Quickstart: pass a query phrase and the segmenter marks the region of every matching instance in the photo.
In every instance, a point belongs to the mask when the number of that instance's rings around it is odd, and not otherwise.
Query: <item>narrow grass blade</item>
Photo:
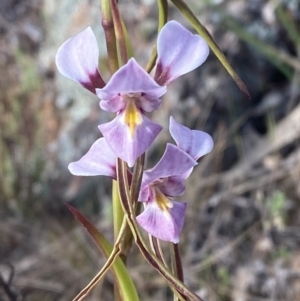
[[[118,256],[121,251],[120,244],[121,237],[124,232],[126,228],[126,222],[125,218],[119,234],[120,234],[113,248],[105,237],[97,230],[95,226],[88,221],[78,210],[71,206],[67,205],[68,208],[76,218],[85,228],[91,236],[105,257],[108,259],[105,265],[101,270],[85,289],[81,291],[81,292],[74,300],[79,301],[86,297],[91,290],[99,281],[106,273],[110,267],[111,267],[123,301],[139,301],[139,298],[132,280],[125,266],[122,261]]]

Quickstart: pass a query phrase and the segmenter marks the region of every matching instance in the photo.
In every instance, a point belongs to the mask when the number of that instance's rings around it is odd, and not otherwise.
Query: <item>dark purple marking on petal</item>
[[[99,69],[96,69],[93,74],[88,74],[90,82],[82,82],[81,85],[88,90],[93,93],[96,94],[96,89],[99,88],[103,88],[105,85],[105,83],[100,74],[98,70]]]
[[[170,77],[169,70],[171,69],[167,68],[163,68],[163,66],[159,61],[156,66],[156,70],[155,72],[154,79],[159,85],[164,86],[168,84],[168,80]]]

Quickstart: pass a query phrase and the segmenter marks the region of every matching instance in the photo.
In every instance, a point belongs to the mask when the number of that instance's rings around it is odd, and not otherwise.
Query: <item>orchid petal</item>
[[[153,193],[151,188],[150,190],[150,186],[147,186],[140,190],[140,191],[138,199],[141,202],[147,202],[151,199],[153,199]]]
[[[166,195],[167,196],[172,197],[179,196],[183,194],[185,190],[185,186],[184,181],[185,183],[186,178],[179,176],[172,176],[167,178],[161,183],[163,184],[158,185],[158,186],[162,193]]]
[[[128,99],[132,98],[135,102],[137,107],[142,110],[146,112],[151,112],[159,108],[161,104],[161,100],[159,99],[150,99],[143,95],[134,96],[136,95],[134,95],[131,97],[127,95],[122,96],[117,95],[112,98],[108,100],[101,100],[100,102],[100,106],[103,110],[111,112],[118,112],[125,108],[127,102],[123,99]],[[96,93],[99,94],[100,96],[100,92],[98,93],[99,89],[96,89]]]
[[[100,108],[106,111],[116,113],[120,111],[126,107],[126,101],[124,101],[122,97],[118,95],[117,95],[112,98],[108,100],[101,100],[100,103]],[[100,89],[96,89],[96,92],[98,96],[98,90]]]
[[[160,131],[161,131],[162,127],[152,122],[145,116],[141,114],[141,118],[142,122],[135,127],[134,132],[132,132],[129,126],[125,123],[124,116],[124,111],[117,115],[112,121],[108,123],[102,124],[98,127],[102,133],[105,138],[107,142],[118,157],[127,162],[129,167],[132,167],[134,164],[136,159],[146,151],[157,136]]]
[[[180,202],[172,201],[173,206],[174,207],[170,208],[170,213],[172,216],[176,224],[178,235],[179,236],[183,228],[185,217],[185,215],[187,204],[186,202]]]
[[[186,203],[172,202],[173,206],[169,211],[165,211],[160,209],[155,201],[147,203],[145,210],[141,214],[136,217],[137,221],[142,228],[150,234],[155,237],[161,240],[168,241],[175,243],[179,243],[179,236],[183,226],[184,222],[185,213],[186,207]]]
[[[58,69],[61,74],[77,82],[78,82],[93,93],[95,93],[95,88],[102,88],[105,84],[98,70],[98,60],[99,52],[97,42],[94,34],[91,28],[89,27],[74,37],[68,39],[65,43],[60,46],[56,55],[56,64]]]
[[[201,65],[206,59],[209,53],[209,47],[203,38],[198,35],[193,34],[176,21],[170,21],[163,27],[158,36],[157,45],[158,56],[156,73],[154,79],[161,85],[167,85],[178,77],[195,69]]]
[[[197,160],[204,155],[208,153],[212,150],[214,144],[212,137],[208,134],[204,132],[196,130],[192,130],[178,123],[171,115],[170,120],[170,132],[178,147],[190,155],[193,159]]]
[[[188,170],[182,174],[174,176],[169,177],[163,181],[161,182],[163,183],[159,184],[159,188],[163,194],[164,193],[166,196],[173,197],[179,196],[185,193],[185,183],[186,179],[190,176],[193,170],[193,167]]]
[[[109,176],[116,179],[116,156],[109,146],[104,138],[100,138],[95,142],[87,153],[87,154],[82,157],[79,161],[70,163],[68,167],[69,171],[74,175],[83,176],[93,176],[102,175]]]
[[[141,109],[146,112],[151,112],[158,109],[161,105],[161,99],[153,99],[151,98],[147,95],[141,95],[140,97],[136,99],[136,103],[137,107]]]
[[[182,174],[198,164],[190,156],[183,151],[177,147],[173,145],[168,143],[165,151],[163,156],[160,160],[152,169],[145,171],[143,176],[142,183],[142,187],[143,187],[158,179]]]
[[[143,97],[148,100],[144,107],[144,102],[140,102],[139,108],[145,111],[149,111],[149,107],[153,111],[152,107],[155,109],[159,107],[160,103],[159,99],[166,91],[166,87],[159,86],[146,71],[138,65],[134,58],[131,58],[128,62],[117,71],[111,78],[105,87],[101,89],[97,89],[97,95],[101,100],[106,102],[105,106],[106,110],[110,111],[114,111],[115,107],[113,103],[111,105],[110,102],[118,96],[121,97],[125,94],[136,94],[140,97]]]

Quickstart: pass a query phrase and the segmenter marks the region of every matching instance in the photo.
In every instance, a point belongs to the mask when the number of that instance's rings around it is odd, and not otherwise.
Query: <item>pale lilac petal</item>
[[[70,163],[68,167],[70,172],[74,175],[83,176],[93,176],[102,175],[109,176],[116,179],[116,156],[109,146],[104,138],[100,138],[95,142],[87,153],[87,154],[82,157],[79,161]]]
[[[193,159],[197,160],[204,155],[208,153],[212,150],[214,144],[212,137],[208,134],[204,132],[196,130],[192,130],[178,123],[171,115],[170,120],[170,127],[169,125],[170,132],[178,147],[190,155]]]
[[[79,83],[89,90],[94,93],[96,88],[102,88],[105,84],[99,73],[98,68],[98,60],[99,52],[97,42],[94,34],[91,28],[89,27],[74,37],[67,40],[58,50],[56,57],[56,64],[58,69],[61,74]]]
[[[198,35],[193,34],[176,21],[169,21],[162,29],[159,34],[157,42],[157,47],[158,55],[156,72],[154,79],[161,85],[166,85],[168,84],[178,77],[195,69],[201,65],[206,59],[209,53],[209,47],[203,38]]]
[[[171,197],[179,196],[183,194],[185,190],[185,186],[184,181],[185,183],[186,178],[179,176],[172,176],[167,178],[162,182],[163,183],[158,185],[159,188],[164,195]]]
[[[185,215],[186,203],[172,202],[173,206],[169,211],[164,211],[159,208],[156,202],[149,202],[146,206],[145,210],[138,216],[136,217],[137,221],[142,228],[150,234],[155,237],[161,240],[168,241],[175,243],[179,243],[179,236],[183,226]]]
[[[105,87],[101,89],[97,89],[97,95],[102,101],[106,101],[106,110],[113,111],[116,105],[110,103],[111,100],[116,98],[116,96],[122,96],[126,94],[135,94],[139,95],[145,99],[145,101],[139,101],[139,108],[143,110],[148,112],[153,110],[159,107],[160,103],[159,99],[166,91],[166,87],[159,86],[146,71],[138,65],[134,58],[131,58],[128,62],[117,71],[111,78]]]
[[[103,110],[116,113],[120,111],[126,107],[126,103],[121,96],[117,95],[116,96],[112,98],[109,100],[101,100],[100,102],[100,106]],[[96,93],[98,94],[98,89],[96,89]]]
[[[185,191],[185,182],[188,177],[189,177],[193,170],[193,167],[187,171],[182,174],[166,178],[159,186],[160,190],[167,196],[172,197],[174,197],[182,195]]]
[[[158,179],[182,174],[198,164],[192,158],[183,151],[177,147],[173,145],[168,143],[165,151],[163,156],[159,162],[151,169],[144,172],[143,176],[142,185],[143,187]]]
[[[173,206],[170,210],[170,214],[171,214],[176,224],[177,231],[179,236],[182,230],[184,223],[187,204],[186,202],[180,202],[172,201]]]
[[[124,121],[124,111],[115,117],[111,122],[99,125],[99,128],[105,138],[107,142],[118,157],[127,162],[129,167],[133,166],[137,158],[143,154],[147,150],[158,134],[161,131],[162,127],[154,123],[146,117],[147,116],[142,115],[142,123],[136,127],[133,137],[131,134],[129,128]]]
[[[158,109],[161,105],[161,99],[152,99],[147,95],[141,95],[141,97],[137,98],[136,103],[137,107],[146,112],[151,112]]]
[[[126,106],[126,102],[123,98],[127,96],[123,96],[117,95],[112,98],[108,100],[101,100],[100,102],[100,106],[103,110],[111,112],[118,112],[125,108]],[[145,96],[146,95],[140,95],[142,96],[135,97],[135,102],[137,107],[145,112],[151,112],[157,109],[161,106],[161,99],[150,99]],[[100,95],[99,89],[95,89],[98,96]],[[129,98],[128,95],[127,98]]]
[[[141,202],[148,202],[151,197],[152,200],[153,196],[152,198],[153,193],[151,188],[149,187],[151,186],[147,186],[143,188],[140,191],[138,199]]]

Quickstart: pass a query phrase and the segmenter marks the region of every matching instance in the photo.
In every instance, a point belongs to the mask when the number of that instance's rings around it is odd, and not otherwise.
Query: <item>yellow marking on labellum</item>
[[[142,115],[138,108],[136,107],[134,98],[128,98],[127,101],[127,103],[125,111],[125,122],[128,127],[132,138],[133,138],[136,127],[142,123],[143,119],[142,120]]]
[[[170,208],[174,207],[173,206],[173,203],[161,192],[159,188],[155,188],[155,199],[157,204],[161,210],[168,212]]]

